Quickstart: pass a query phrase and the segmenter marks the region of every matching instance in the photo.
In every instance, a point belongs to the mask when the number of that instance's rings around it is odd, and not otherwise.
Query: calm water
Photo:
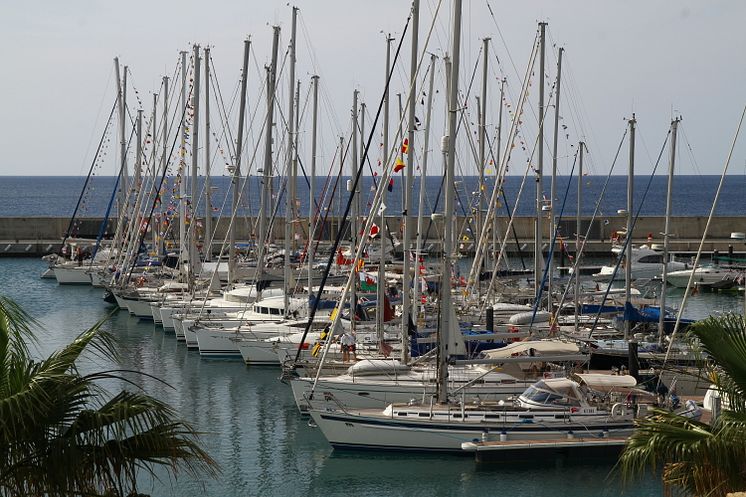
[[[85,181],[85,177],[40,177],[0,176],[0,196],[4,201],[0,206],[0,217],[18,216],[71,217]],[[720,176],[679,175],[675,177],[672,214],[676,216],[699,216],[708,215]],[[113,177],[93,176],[79,212],[79,217],[103,217],[115,182]],[[746,215],[746,204],[742,201],[746,186],[746,175],[727,176],[717,211],[717,215]],[[619,209],[626,208],[626,176],[613,176],[601,202],[600,215],[615,215]],[[648,215],[664,215],[667,177],[654,176],[641,213]],[[601,194],[606,177],[587,175],[584,179],[584,197],[583,214],[591,215]],[[259,204],[260,178],[251,177],[243,193],[238,213],[255,215]],[[568,190],[569,177],[559,177],[556,190],[560,207],[567,189],[567,198],[564,214],[568,216],[575,214],[577,185],[574,177]],[[468,212],[469,196],[477,190],[477,177],[468,176],[459,179],[456,209],[460,213]],[[442,210],[441,177],[428,177],[426,185],[427,198],[424,209],[430,213],[436,205]],[[529,215],[535,212],[535,187],[533,178],[528,178],[516,214]],[[392,192],[387,194],[387,215],[394,216],[401,213],[402,179],[396,176]],[[214,193],[213,206],[218,208],[223,204],[230,185],[229,177],[219,176],[213,179]],[[513,210],[522,177],[508,176],[505,186],[507,205]],[[308,211],[308,184],[305,178],[299,178],[297,188],[302,214]],[[372,178],[364,175],[360,188],[362,207],[372,200]],[[635,205],[640,206],[650,176],[638,176],[635,180]],[[335,199],[330,208],[334,212],[340,212],[339,196],[346,187],[346,177],[337,184]],[[320,201],[327,179],[319,176],[316,181],[316,200]],[[174,205],[170,183],[163,200],[163,206]],[[274,202],[280,202],[279,213],[284,213],[284,197],[274,194]],[[549,178],[545,182],[545,196],[549,196]],[[413,202],[413,213],[417,212],[417,193]],[[415,179],[415,192],[419,192],[419,180]],[[488,192],[491,192],[492,178],[488,178]],[[333,190],[333,178],[329,183],[328,192]],[[280,189],[276,180],[274,191]]]
[[[515,496],[661,496],[663,491],[657,480],[650,478],[625,488],[610,475],[611,463],[580,461],[575,464],[546,462],[529,465],[495,465],[477,466],[470,457],[401,455],[366,453],[334,453],[318,430],[310,428],[297,413],[289,387],[277,381],[278,370],[245,367],[241,362],[205,360],[150,323],[144,323],[120,311],[103,326],[118,336],[122,358],[115,364],[87,363],[84,369],[112,367],[146,372],[165,381],[170,387],[154,380],[132,376],[146,391],[172,404],[183,417],[204,433],[203,444],[220,465],[224,474],[216,480],[197,481],[181,478],[174,483],[167,481],[146,482],[141,490],[160,496],[349,496],[465,496],[501,494]],[[59,287],[55,281],[38,279],[44,264],[34,259],[0,259],[0,287],[5,295],[14,298],[42,322],[47,331],[41,334],[40,352],[46,353],[68,342],[79,332],[107,314],[100,290],[89,287]],[[693,299],[687,314],[703,318],[707,313],[741,309],[742,299],[726,295],[700,295]],[[110,388],[125,388],[124,384],[109,384]]]

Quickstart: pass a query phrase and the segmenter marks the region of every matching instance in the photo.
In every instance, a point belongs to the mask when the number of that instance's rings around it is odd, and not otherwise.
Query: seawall
[[[0,217],[0,256],[38,256],[58,251],[70,220],[56,217]],[[735,253],[746,251],[746,245],[743,240],[731,239],[731,232],[746,232],[746,216],[722,216],[713,219],[707,241],[703,247],[706,252],[717,250],[725,254],[731,246]],[[615,232],[623,230],[626,222],[622,216],[615,215],[598,218],[592,221],[588,216],[582,219],[583,232],[587,231],[589,226],[586,253],[590,255],[608,255],[611,245],[611,240]],[[695,253],[707,221],[705,216],[671,218],[671,251],[678,253]],[[519,249],[528,254],[533,252],[534,230],[534,217],[516,217],[513,221],[507,247],[508,253],[515,254]],[[633,234],[633,242],[642,244],[652,237],[653,243],[661,243],[664,224],[664,216],[647,216],[638,218]],[[84,218],[76,221],[73,231],[80,238],[97,238],[102,220],[98,218]],[[470,238],[470,230],[463,225],[475,220],[458,216],[456,230],[462,235],[459,241],[462,251],[467,254],[473,250],[474,242]],[[238,241],[248,241],[257,226],[254,217],[240,217],[236,223]],[[565,219],[560,222],[560,232],[568,242],[570,253],[574,251],[576,219]],[[425,220],[427,239],[423,245],[439,248],[438,235],[443,232],[441,224]],[[316,235],[327,241],[335,236],[339,228],[339,220],[333,217],[319,227]],[[401,217],[387,217],[386,226],[392,235],[401,240]],[[227,219],[215,220],[217,231],[215,245],[219,246],[224,238],[229,224]],[[284,218],[277,218],[272,227],[273,240],[281,243],[284,232]],[[502,239],[508,226],[508,218],[498,218],[498,242]],[[308,222],[302,217],[294,223],[297,231],[304,240]],[[115,220],[110,220],[104,232],[106,237],[111,237],[116,229]],[[549,249],[549,227],[546,221],[544,225],[544,250]]]

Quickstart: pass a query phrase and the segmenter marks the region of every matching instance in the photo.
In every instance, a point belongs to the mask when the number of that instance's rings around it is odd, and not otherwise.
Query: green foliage
[[[205,472],[214,477],[218,466],[198,444],[198,435],[190,425],[180,420],[172,408],[140,391],[111,394],[101,387],[101,380],[119,379],[132,384],[120,371],[105,371],[84,375],[77,369],[77,362],[85,351],[102,357],[116,360],[115,337],[101,329],[104,319],[79,335],[73,342],[38,362],[31,358],[27,344],[34,341],[33,327],[37,325],[18,305],[6,298],[0,296],[0,496],[124,496],[137,494],[137,477],[144,472],[155,476],[156,467],[165,467],[172,476],[184,473],[194,476]]]
[[[637,422],[637,429],[630,439],[620,459],[620,466],[623,474],[627,480],[648,470],[656,471],[661,469],[663,481],[669,491],[679,491],[689,495],[720,497],[732,492],[746,490],[746,329],[743,316],[731,314],[719,317],[711,317],[694,325],[691,332],[711,359],[705,365],[707,374],[727,404],[721,416],[711,424],[701,423],[666,411],[656,410],[652,415]]]

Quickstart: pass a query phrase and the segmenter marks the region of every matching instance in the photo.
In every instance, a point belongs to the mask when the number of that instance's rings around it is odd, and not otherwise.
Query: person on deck
[[[342,352],[342,356],[343,362],[350,362],[350,353],[352,353],[352,357],[354,361],[357,361],[356,352],[356,339],[353,333],[349,330],[344,333],[340,339],[341,348]]]

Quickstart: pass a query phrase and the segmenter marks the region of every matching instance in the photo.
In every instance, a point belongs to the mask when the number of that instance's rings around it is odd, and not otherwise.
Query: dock
[[[620,453],[625,444],[627,439],[618,437],[612,438],[578,437],[564,439],[514,440],[471,442],[462,443],[462,451],[474,453],[476,462],[480,463],[493,461],[516,461],[533,459],[538,457],[553,458],[570,458],[577,455],[600,457],[617,457]]]

